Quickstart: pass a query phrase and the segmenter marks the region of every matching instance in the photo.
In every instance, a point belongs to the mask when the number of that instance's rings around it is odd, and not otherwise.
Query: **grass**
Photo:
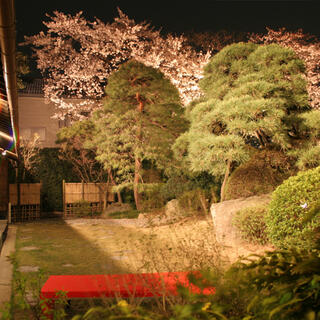
[[[109,218],[116,219],[124,219],[122,218],[132,219],[137,218],[139,214],[139,211],[137,210],[127,210],[129,211],[117,212],[113,212],[108,214]]]
[[[67,274],[98,274],[156,272],[192,270],[208,267],[220,268],[219,249],[216,244],[211,221],[196,221],[192,219],[183,223],[177,223],[165,226],[145,228],[138,228],[100,223],[95,220],[85,223],[78,223],[82,220],[46,220],[30,223],[24,223],[18,224],[15,258],[16,262],[15,279],[25,278],[27,283],[38,283],[38,291],[50,275]],[[39,272],[20,272],[19,268],[23,266],[38,266],[43,276],[39,278]],[[73,301],[72,309],[78,311],[84,306]],[[24,250],[25,247],[35,247],[35,250]],[[88,308],[88,302],[84,308]]]

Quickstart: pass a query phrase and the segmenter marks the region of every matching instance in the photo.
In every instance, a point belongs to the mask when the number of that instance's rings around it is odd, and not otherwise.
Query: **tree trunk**
[[[111,169],[108,169],[108,179],[110,178],[112,185],[116,185],[115,183]],[[121,205],[123,203],[121,195],[121,193],[118,189],[117,194],[118,201]]]
[[[139,182],[141,174],[141,167],[142,161],[137,156],[135,159],[135,163],[134,180],[133,185],[134,197],[137,210],[140,211],[141,207],[140,203],[141,201],[141,195],[139,194],[138,187]],[[144,109],[144,104],[139,92],[137,92],[136,95],[136,99],[138,104],[137,106],[137,110],[139,113],[143,113]],[[141,128],[141,124],[139,124],[137,130],[137,138],[141,144],[142,137]],[[138,123],[139,119],[137,119]]]
[[[230,174],[231,164],[231,160],[227,160],[227,166],[226,171],[225,173],[223,182],[221,188],[220,197],[221,201],[224,201],[225,193],[225,188],[227,180]]]
[[[138,190],[138,184],[140,179],[140,175],[141,163],[140,159],[136,158],[135,160],[135,164],[134,181],[133,185],[134,197],[137,210],[140,210],[141,208],[140,203],[141,197]]]

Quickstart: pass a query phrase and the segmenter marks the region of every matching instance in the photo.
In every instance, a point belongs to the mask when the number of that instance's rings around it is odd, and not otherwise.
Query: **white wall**
[[[36,131],[40,135],[41,147],[57,147],[56,143],[55,145],[57,131],[59,130],[59,121],[55,119],[51,119],[54,113],[54,105],[50,103],[51,104],[46,104],[43,96],[28,96],[20,95],[18,98],[19,122],[20,136],[26,139],[31,138]]]

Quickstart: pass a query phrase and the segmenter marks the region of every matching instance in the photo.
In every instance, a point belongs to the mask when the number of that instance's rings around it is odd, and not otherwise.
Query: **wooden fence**
[[[13,222],[20,221],[30,220],[40,218],[40,201],[41,183],[23,183],[19,184],[20,192],[20,206],[18,206],[18,184],[9,184],[9,201],[11,204],[11,213]]]
[[[89,204],[91,213],[96,212],[102,212],[105,207],[107,202],[114,202],[115,198],[114,193],[110,191],[112,186],[106,183],[66,183],[63,180],[63,204],[64,216],[71,216],[80,211],[81,209],[81,201],[85,201]]]

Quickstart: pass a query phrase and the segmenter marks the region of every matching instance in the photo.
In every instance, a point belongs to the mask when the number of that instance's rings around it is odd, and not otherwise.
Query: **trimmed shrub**
[[[267,213],[267,206],[256,206],[242,209],[237,212],[233,219],[233,223],[238,229],[240,233],[242,239],[255,244],[265,245],[268,241],[268,239],[266,231],[265,216]]]
[[[210,194],[208,190],[204,190],[199,188],[184,192],[178,199],[180,207],[184,209],[186,211],[190,213],[198,213],[200,212],[206,214],[208,213],[209,207]]]
[[[295,176],[288,179],[274,191],[266,219],[268,237],[273,244],[281,248],[285,248],[291,246],[297,246],[303,248],[311,248],[315,246],[315,242],[319,233],[320,223],[319,215],[320,213],[319,207],[320,185],[320,167],[302,172]]]
[[[80,200],[74,203],[73,204],[73,214],[77,215],[79,217],[86,217],[90,216],[92,217],[97,216],[101,214],[101,212],[99,212],[93,211],[93,209],[90,202],[89,202],[85,200]]]
[[[295,173],[293,166],[293,160],[278,150],[264,150],[255,152],[249,161],[239,166],[231,175],[227,182],[224,198],[226,200],[236,199],[244,197],[246,198],[252,196],[270,193],[286,179]]]

